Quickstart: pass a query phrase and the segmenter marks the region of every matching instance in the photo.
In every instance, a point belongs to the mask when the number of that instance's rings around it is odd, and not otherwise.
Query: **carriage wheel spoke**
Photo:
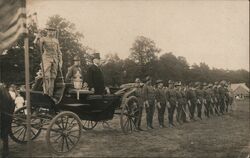
[[[27,129],[25,127],[24,136],[23,134],[23,139],[22,139],[24,142],[25,138]]]
[[[80,130],[71,130],[73,131],[69,131],[69,133],[78,132]]]
[[[67,115],[66,120],[65,128],[67,129],[68,125],[68,119],[69,119]]]
[[[84,125],[82,126],[85,126],[87,122],[87,121],[88,120],[84,121]]]
[[[13,134],[15,134],[24,128],[22,127],[19,128],[19,129],[13,132]]]
[[[72,136],[74,138],[79,138],[77,136],[73,135],[68,135],[69,137]]]
[[[62,136],[63,135],[59,135],[55,140],[55,142],[59,142],[58,141]]]
[[[18,139],[21,135],[25,129],[26,128],[21,128],[23,129],[19,134],[17,138]]]
[[[62,143],[61,150],[63,153],[64,145],[64,135],[62,138]]]
[[[67,137],[65,137],[65,141],[67,149],[68,151],[70,149],[69,146]]]
[[[60,117],[62,125],[62,129],[66,128],[64,126],[64,121],[62,117]]]
[[[126,128],[128,123],[128,118],[127,118],[124,124],[124,128]]]

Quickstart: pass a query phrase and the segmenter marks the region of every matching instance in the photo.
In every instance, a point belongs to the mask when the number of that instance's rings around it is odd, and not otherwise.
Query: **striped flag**
[[[4,50],[9,48],[10,47],[16,42],[20,35],[26,32],[26,10],[25,5],[26,7],[26,1],[24,0],[0,0],[0,56],[4,51]]]

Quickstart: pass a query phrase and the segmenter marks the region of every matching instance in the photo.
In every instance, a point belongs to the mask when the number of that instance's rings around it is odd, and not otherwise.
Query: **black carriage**
[[[114,114],[120,114],[120,124],[121,128],[124,133],[130,133],[136,129],[136,120],[139,114],[138,100],[133,96],[131,94],[134,90],[133,86],[112,90],[110,94],[100,95],[95,95],[91,92],[87,90],[79,90],[72,88],[72,85],[63,83],[57,83],[55,88],[56,100],[53,99],[41,91],[30,91],[31,99],[31,139],[33,140],[38,137],[42,130],[46,130],[46,141],[49,149],[56,154],[62,154],[70,151],[75,147],[80,139],[82,133],[82,129],[87,130],[93,129],[99,121],[104,121],[111,120],[114,116]],[[10,137],[16,142],[21,143],[27,143],[27,135],[26,116],[27,112],[25,106],[16,111],[13,118]],[[25,98],[25,92],[21,93]]]

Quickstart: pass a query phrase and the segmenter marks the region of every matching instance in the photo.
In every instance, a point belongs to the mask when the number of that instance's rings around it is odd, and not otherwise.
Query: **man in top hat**
[[[52,28],[47,28],[47,36],[40,39],[40,50],[43,54],[42,55],[42,65],[41,63],[42,70],[44,73],[45,79],[43,85],[44,93],[50,95],[48,96],[53,96],[54,86],[54,82],[57,76],[58,69],[61,69],[62,65],[62,53],[60,50],[59,42],[57,38],[55,37],[56,29]]]
[[[145,81],[145,85],[143,87],[143,97],[144,105],[146,109],[146,114],[147,128],[149,129],[153,129],[153,124],[152,126],[154,112],[155,110],[155,90],[153,86],[152,85],[152,80],[150,76],[147,76]]]
[[[99,53],[95,53],[92,58],[93,64],[88,68],[87,73],[87,82],[90,89],[90,90],[94,92],[94,94],[100,94],[100,95],[104,94],[105,87],[104,86],[104,76],[102,70],[100,68],[100,55]]]
[[[175,126],[173,122],[173,118],[175,109],[176,108],[178,103],[177,100],[177,96],[176,89],[174,87],[174,82],[170,80],[169,79],[168,85],[169,83],[169,87],[167,91],[166,92],[166,97],[169,103],[168,110],[168,111],[169,127],[171,128]]]
[[[156,103],[158,111],[158,119],[160,128],[161,128],[165,127],[164,122],[164,115],[166,107],[166,96],[165,91],[163,87],[163,81],[161,80],[157,80],[156,83],[157,87],[156,92]]]
[[[74,63],[71,67],[68,68],[68,71],[66,75],[66,82],[68,82],[73,83],[74,79],[75,79],[77,74],[79,74],[81,77],[82,79],[82,71],[80,66],[81,62],[80,64],[80,58],[79,56],[75,56],[73,59]]]

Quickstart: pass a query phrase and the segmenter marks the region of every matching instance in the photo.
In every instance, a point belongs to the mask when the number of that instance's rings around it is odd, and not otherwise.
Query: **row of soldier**
[[[151,77],[147,76],[145,80],[145,84],[142,84],[138,77],[135,81],[136,85],[136,89],[134,94],[138,99],[139,107],[139,116],[137,120],[136,119],[137,130],[142,131],[141,124],[142,113],[144,106],[146,111],[146,115],[147,129],[153,129],[153,118],[156,107],[158,111],[158,119],[160,129],[165,127],[164,119],[165,111],[168,111],[168,127],[172,128],[176,126],[174,122],[174,115],[176,111],[176,121],[180,124],[188,122],[188,117],[192,122],[198,119],[202,120],[202,113],[204,110],[204,115],[208,118],[212,115],[222,115],[228,112],[230,104],[232,107],[233,100],[233,96],[230,90],[229,84],[225,81],[217,82],[208,84],[199,82],[191,83],[187,85],[183,85],[179,82],[168,81],[168,87],[164,87],[163,80],[156,80],[156,85],[152,85],[152,81]],[[195,115],[196,110],[197,114]]]

